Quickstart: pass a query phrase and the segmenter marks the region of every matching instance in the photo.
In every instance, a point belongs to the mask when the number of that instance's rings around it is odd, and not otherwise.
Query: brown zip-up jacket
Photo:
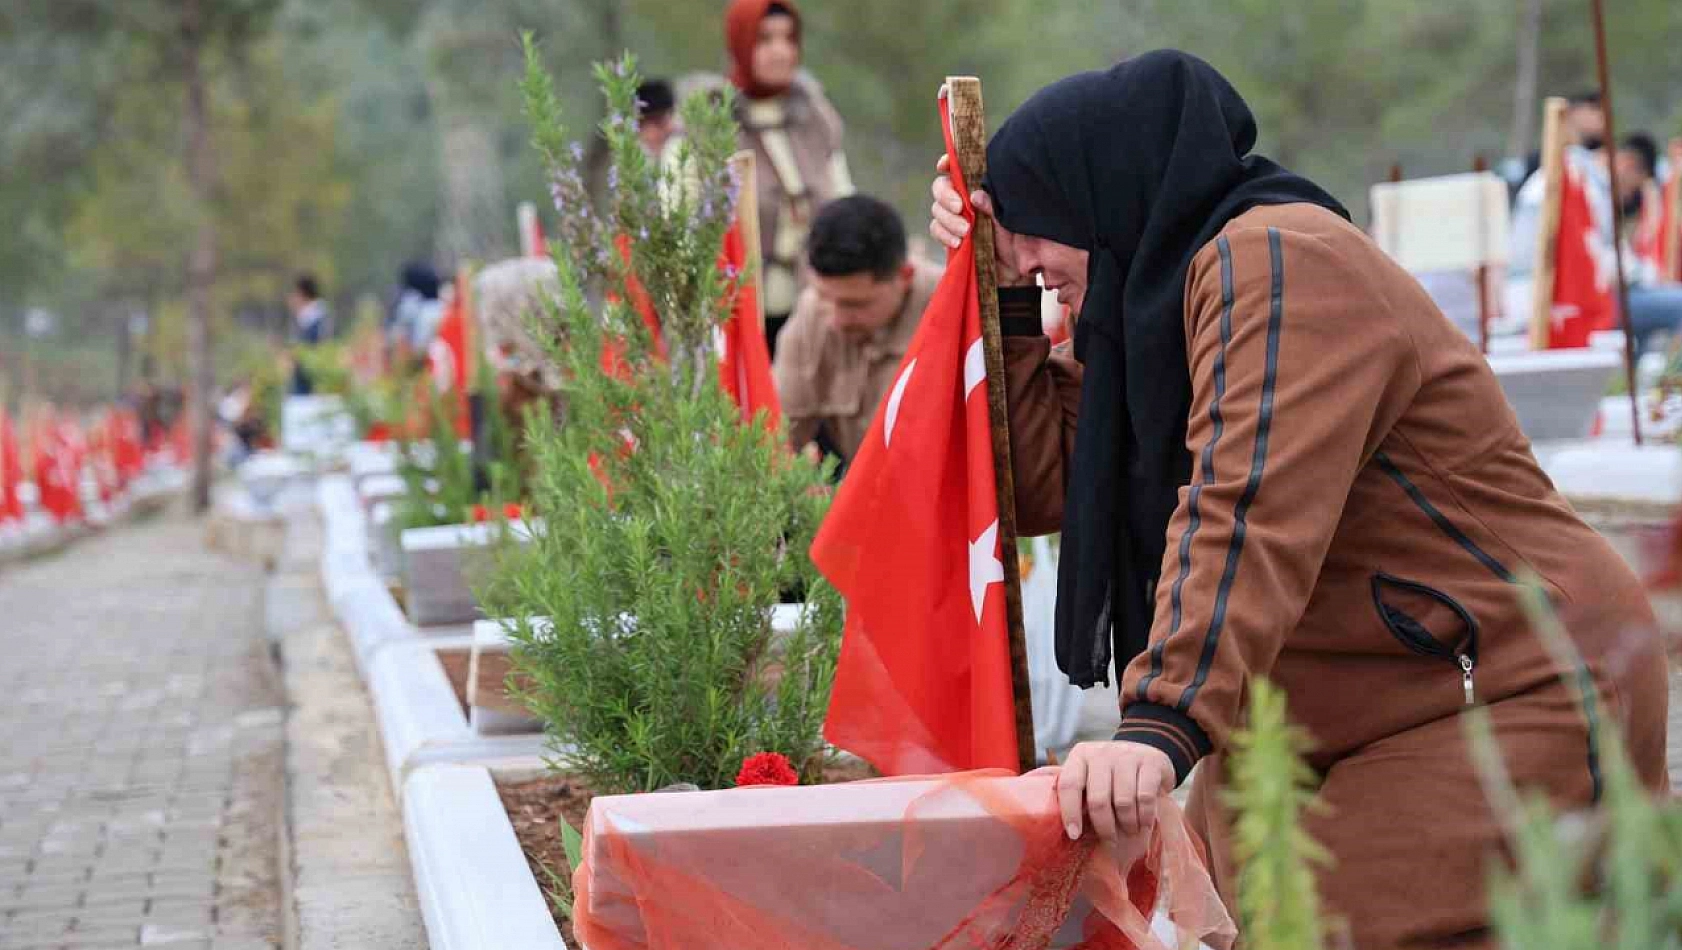
[[[1454,715],[1472,701],[1493,703],[1550,685],[1561,673],[1525,620],[1515,582],[1533,576],[1566,616],[1585,620],[1571,631],[1589,664],[1596,664],[1627,630],[1651,625],[1650,607],[1636,577],[1602,538],[1580,520],[1542,472],[1487,363],[1472,343],[1440,314],[1420,286],[1352,225],[1317,206],[1287,205],[1255,209],[1236,218],[1193,259],[1185,292],[1185,332],[1193,391],[1186,440],[1193,457],[1192,478],[1169,525],[1150,648],[1128,665],[1121,679],[1121,738],[1146,743],[1169,754],[1181,779],[1202,756],[1223,748],[1240,719],[1248,678],[1263,674],[1286,689],[1292,718],[1310,730],[1318,769],[1379,739]],[[1063,518],[1064,466],[1071,455],[1081,367],[1040,337],[1006,340],[1019,525],[1026,534],[1054,532]],[[1593,741],[1561,768],[1588,768],[1599,791]]]

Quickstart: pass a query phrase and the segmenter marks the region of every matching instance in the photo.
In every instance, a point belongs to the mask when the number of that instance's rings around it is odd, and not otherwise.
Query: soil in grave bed
[[[470,716],[466,693],[466,689],[470,670],[471,652],[467,650],[444,650],[436,654],[443,668],[457,701],[461,708],[464,716]]]
[[[582,830],[594,793],[575,777],[558,774],[519,782],[497,782],[497,790],[534,877],[549,902],[549,909],[568,947],[577,946],[570,920],[552,898],[555,885],[552,874],[571,882],[559,821],[563,819],[573,827]],[[880,777],[870,766],[857,760],[830,766],[824,773],[826,783],[840,783]]]

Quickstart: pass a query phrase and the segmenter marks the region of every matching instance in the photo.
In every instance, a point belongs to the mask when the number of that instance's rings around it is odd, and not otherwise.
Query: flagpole
[[[1488,242],[1487,235],[1490,211],[1484,198],[1484,193],[1480,186],[1477,210],[1479,261],[1474,273],[1477,287],[1478,340],[1481,353],[1487,358],[1489,351],[1490,298],[1488,280],[1490,268],[1484,260]],[[1474,155],[1472,172],[1480,175],[1488,171],[1487,162],[1480,152]],[[1506,213],[1504,207],[1495,213]]]
[[[1544,101],[1542,145],[1539,170],[1543,176],[1543,197],[1538,216],[1532,286],[1532,309],[1530,325],[1530,343],[1533,350],[1549,349],[1552,332],[1552,313],[1564,174],[1564,158],[1563,125],[1567,102],[1563,98],[1551,97]]]
[[[757,306],[755,315],[762,332],[765,325],[762,261],[759,216],[757,201],[757,175],[755,154],[750,150],[744,150],[733,155],[728,162],[735,177],[738,194],[736,216],[748,262],[747,273],[742,279],[754,282],[762,291],[755,294]]]
[[[1624,335],[1625,370],[1631,410],[1634,444],[1639,447],[1643,442],[1639,406],[1639,395],[1636,388],[1636,354],[1627,283],[1623,267],[1622,241],[1624,230],[1623,204],[1619,196],[1616,152],[1617,142],[1604,19],[1603,0],[1592,0],[1591,9],[1596,47],[1598,79],[1605,118],[1608,179],[1611,195],[1614,231],[1612,242],[1615,266],[1619,308]]]
[[[1004,583],[1020,771],[1031,771],[1037,764],[1021,594],[1013,475],[1008,425],[1008,410],[995,263],[995,239],[991,220],[978,214],[973,235],[988,395]],[[974,190],[983,179],[986,168],[986,124],[980,79],[973,77],[947,77],[947,85],[954,142],[965,182]]]

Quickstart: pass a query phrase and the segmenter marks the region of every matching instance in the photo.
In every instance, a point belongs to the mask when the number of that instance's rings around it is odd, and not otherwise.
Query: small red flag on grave
[[[74,432],[71,425],[47,419],[37,430],[33,440],[35,482],[39,493],[41,507],[60,524],[80,518],[83,514],[80,497],[81,458],[78,434]]]
[[[440,322],[438,330],[428,349],[428,358],[435,390],[440,394],[449,394],[455,409],[455,426],[458,437],[471,438],[471,421],[468,406],[468,389],[472,371],[470,282],[464,274],[456,279],[454,293]]]
[[[1568,158],[1564,167],[1559,225],[1557,235],[1551,330],[1549,337],[1549,349],[1579,348],[1588,346],[1591,332],[1616,327],[1617,311],[1612,290],[1614,263],[1605,233],[1598,225],[1592,203],[1599,196],[1591,193],[1590,172],[1583,162]]]
[[[765,425],[774,432],[780,418],[780,404],[775,387],[770,356],[759,309],[758,274],[748,275],[750,254],[738,219],[726,234],[719,264],[728,279],[738,281],[730,315],[721,328],[717,342],[721,385],[741,409],[744,421],[750,421],[761,411],[766,412]]]
[[[767,414],[767,426],[774,429],[780,418],[780,407],[775,388],[769,353],[758,311],[758,288],[755,280],[743,278],[736,286],[730,315],[719,329],[715,342],[719,360],[720,384],[741,409],[745,422],[764,410]],[[633,271],[627,275],[627,293],[633,308],[637,311],[652,336],[655,357],[663,361],[666,353],[659,318],[651,299]],[[749,252],[737,221],[726,233],[719,260],[719,268],[732,282],[748,270]],[[630,371],[623,361],[623,345],[612,340],[603,346],[602,365],[604,372],[622,376]],[[628,269],[633,253],[628,238],[621,235],[615,244]]]
[[[143,472],[145,467],[145,459],[144,448],[141,441],[141,430],[138,418],[132,410],[125,410],[114,415],[117,428],[118,466],[122,480],[125,485],[131,482]]]
[[[18,495],[18,488],[23,479],[24,470],[20,455],[16,431],[10,418],[4,411],[0,411],[0,524],[21,520],[24,513],[21,501]]]
[[[846,599],[848,618],[824,734],[831,742],[871,762],[887,775],[1019,767],[991,435],[973,240],[968,238],[948,256],[947,267],[885,399],[811,548],[812,561]],[[966,194],[943,102],[950,165],[958,194]]]

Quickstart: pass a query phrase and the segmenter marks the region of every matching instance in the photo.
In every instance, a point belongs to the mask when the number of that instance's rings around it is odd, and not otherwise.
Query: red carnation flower
[[[758,785],[793,786],[798,784],[799,778],[787,757],[780,753],[764,752],[748,757],[744,762],[736,780],[736,786],[741,787]]]

